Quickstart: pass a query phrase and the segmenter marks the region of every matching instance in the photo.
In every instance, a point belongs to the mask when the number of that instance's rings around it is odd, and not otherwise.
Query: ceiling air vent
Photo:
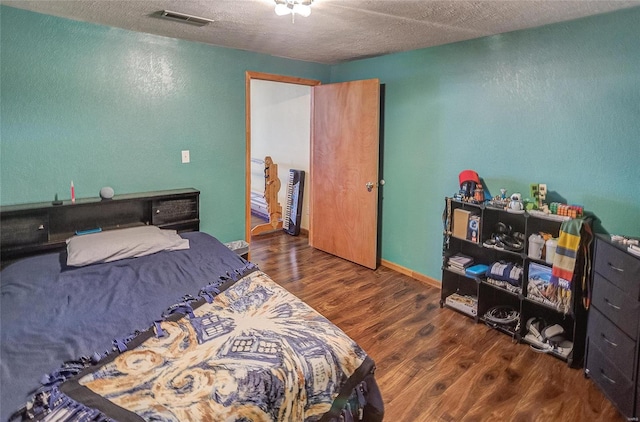
[[[159,13],[161,17],[173,20],[198,26],[204,26],[210,23],[214,22],[214,20],[205,18],[167,10],[164,10]]]

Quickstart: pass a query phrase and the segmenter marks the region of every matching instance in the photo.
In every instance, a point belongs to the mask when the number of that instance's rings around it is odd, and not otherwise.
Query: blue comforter
[[[196,232],[181,234],[190,240],[190,250],[162,252],[149,256],[78,268],[66,267],[64,253],[48,254],[23,260],[9,266],[0,273],[1,292],[0,305],[0,420],[6,421],[12,413],[24,405],[33,391],[39,387],[41,377],[60,367],[62,362],[112,350],[114,339],[138,330],[146,330],[170,306],[179,301],[184,294],[197,294],[202,287],[224,275],[244,267],[246,262],[214,238],[204,233]]]

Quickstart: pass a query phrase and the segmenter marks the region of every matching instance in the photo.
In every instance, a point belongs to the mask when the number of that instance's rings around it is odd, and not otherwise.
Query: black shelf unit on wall
[[[562,307],[535,294],[535,284],[529,281],[530,272],[534,278],[534,271],[551,271],[552,266],[543,259],[535,259],[528,256],[530,234],[545,232],[558,239],[562,221],[554,216],[531,215],[526,212],[510,212],[503,209],[445,198],[442,283],[440,304],[470,317],[476,322],[482,322],[510,336],[517,341],[545,351],[549,354],[567,362],[570,367],[582,367],[584,359],[587,313],[583,300],[583,264],[590,254],[581,245],[571,283],[571,294]],[[461,254],[472,259],[474,264],[483,264],[490,267],[493,263],[499,262],[521,268],[520,285],[498,283],[482,274],[470,275],[464,270],[450,265],[449,257]],[[550,349],[528,333],[527,322],[531,320],[543,320],[546,326],[560,325],[564,332],[563,337],[573,345]],[[509,324],[495,324],[493,319],[484,317],[488,311],[497,307],[508,307],[517,312],[514,323]],[[521,240],[521,245],[514,244],[512,249],[492,246],[495,233],[505,228]],[[470,216],[464,231],[453,227],[455,213]],[[590,221],[586,218],[583,222],[583,232]],[[589,236],[581,236],[582,242]]]

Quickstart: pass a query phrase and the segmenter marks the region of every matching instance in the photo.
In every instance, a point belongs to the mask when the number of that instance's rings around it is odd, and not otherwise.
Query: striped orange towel
[[[561,226],[559,238],[553,262],[552,273],[550,283],[566,290],[571,290],[571,281],[573,277],[581,240],[580,235],[583,223],[583,219],[571,219],[563,222]]]

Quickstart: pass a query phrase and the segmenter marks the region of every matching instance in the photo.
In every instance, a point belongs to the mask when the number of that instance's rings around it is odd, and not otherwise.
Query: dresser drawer
[[[3,216],[1,222],[2,230],[0,230],[0,240],[3,248],[26,246],[45,243],[48,241],[49,225],[48,213],[44,212],[38,212],[28,214]]]
[[[619,329],[595,308],[591,308],[589,313],[588,330],[588,341],[598,347],[618,368],[627,378],[633,379],[634,360],[636,348],[636,343]]]
[[[635,392],[634,389],[634,383],[623,375],[605,356],[592,342],[589,342],[586,366],[588,374],[604,393],[618,408],[627,418],[632,416],[634,409],[633,405]]]
[[[592,301],[593,306],[634,340],[637,338],[638,321],[640,310],[640,303],[609,282],[595,272]]]
[[[194,198],[182,199],[172,199],[153,201],[152,208],[152,225],[159,225],[194,219],[198,219],[198,200],[195,196]]]
[[[594,268],[596,272],[600,274],[624,291],[637,300],[640,300],[640,259],[634,257],[610,244],[598,239],[596,248]]]

